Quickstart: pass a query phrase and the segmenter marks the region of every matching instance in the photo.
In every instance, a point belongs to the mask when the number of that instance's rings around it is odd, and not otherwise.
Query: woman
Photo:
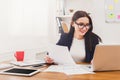
[[[72,18],[71,25],[69,33],[65,33],[61,35],[60,39],[57,44],[57,45],[66,46],[67,46],[73,58],[76,63],[81,62],[86,62],[90,63],[92,59],[94,54],[95,46],[101,42],[101,38],[99,36],[92,32],[93,28],[93,25],[92,20],[88,14],[84,11],[78,11],[76,12],[75,12]],[[47,63],[53,63],[54,61],[55,60],[51,59],[48,55],[45,59]]]

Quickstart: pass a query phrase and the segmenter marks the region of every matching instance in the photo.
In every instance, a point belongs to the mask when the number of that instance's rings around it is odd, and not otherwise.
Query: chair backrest
[[[60,23],[62,24],[62,28],[64,32],[64,33],[68,33],[69,32],[67,24],[63,21]]]

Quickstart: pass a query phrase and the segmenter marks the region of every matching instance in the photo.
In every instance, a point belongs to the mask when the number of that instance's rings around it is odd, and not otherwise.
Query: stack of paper
[[[87,65],[53,65],[49,67],[43,72],[60,72],[64,73],[68,75],[79,74],[91,74],[95,73],[91,71]]]
[[[2,63],[1,65],[0,63],[0,69],[4,69],[13,67],[14,66],[10,64],[6,64]]]
[[[39,64],[42,64],[46,62],[42,60],[40,61],[24,61],[26,62],[21,61],[23,62],[15,61],[9,62],[12,64],[19,66],[31,66]]]

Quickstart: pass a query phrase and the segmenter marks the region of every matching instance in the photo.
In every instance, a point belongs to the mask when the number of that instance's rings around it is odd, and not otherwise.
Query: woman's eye
[[[84,24],[82,23],[78,24],[81,26],[84,26]]]

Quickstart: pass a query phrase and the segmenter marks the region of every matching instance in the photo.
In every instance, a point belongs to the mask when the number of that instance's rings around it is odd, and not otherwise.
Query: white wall
[[[15,50],[31,49],[35,48],[39,48],[39,47],[47,42],[48,42],[48,15],[49,17],[48,8],[48,0],[43,1],[37,0],[0,0],[0,53],[7,52]]]
[[[59,37],[59,35],[57,33],[56,18],[56,12],[57,6],[56,8],[57,3],[56,5],[57,1],[58,0],[51,0],[49,3],[49,16],[50,14],[49,19],[49,38],[50,42],[54,44],[58,41]]]
[[[93,20],[94,28],[93,32],[97,33],[102,39],[103,41],[103,43],[108,44],[120,44],[120,36],[119,38],[120,30],[120,23],[106,23],[105,20],[105,15],[104,4],[105,0],[66,0],[67,5],[66,6],[66,11],[67,13],[70,8],[71,8],[75,10],[84,10],[91,13],[91,16]],[[54,37],[53,40],[55,40]],[[51,26],[53,26],[52,24]],[[54,16],[53,17],[54,19]]]
[[[43,0],[45,1],[37,0],[0,0],[0,55],[0,61],[11,58],[11,56],[15,51],[22,50],[30,50],[39,49],[39,51],[43,51],[45,50],[44,46],[46,46],[49,41],[48,36],[49,31],[48,24],[48,18],[49,14],[48,9],[49,6],[48,5],[49,0]]]

